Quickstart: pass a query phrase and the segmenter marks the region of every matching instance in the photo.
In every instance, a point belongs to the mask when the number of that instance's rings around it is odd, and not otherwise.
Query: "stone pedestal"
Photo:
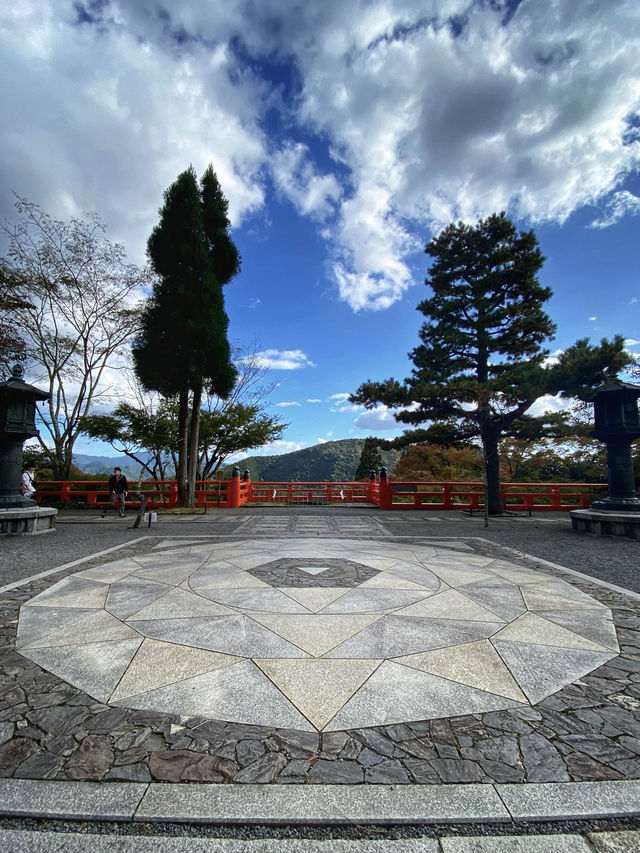
[[[570,512],[573,530],[598,535],[622,536],[640,540],[640,513],[636,512],[614,511],[609,510],[601,511],[592,508],[575,510]]]
[[[22,507],[0,508],[0,535],[33,535],[55,531],[55,521],[58,510],[50,507],[39,507],[32,502],[33,506],[26,508]]]

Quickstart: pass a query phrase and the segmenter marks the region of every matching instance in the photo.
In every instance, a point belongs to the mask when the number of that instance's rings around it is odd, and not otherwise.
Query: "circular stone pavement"
[[[537,702],[610,660],[619,652],[610,610],[568,583],[507,561],[480,556],[457,541],[453,550],[440,541],[418,547],[358,540],[319,539],[307,540],[271,539],[245,543],[165,540],[145,555],[119,560],[70,575],[21,607],[16,647],[21,654],[102,702],[115,705],[250,724],[313,731],[337,731],[513,708]]]

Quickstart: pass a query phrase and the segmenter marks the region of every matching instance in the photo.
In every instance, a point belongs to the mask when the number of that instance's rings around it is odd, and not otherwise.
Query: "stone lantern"
[[[54,525],[53,520],[57,511],[49,508],[40,509],[31,498],[20,495],[23,442],[39,434],[35,425],[36,402],[49,399],[49,394],[24,382],[22,365],[16,365],[13,369],[11,378],[0,383],[0,533],[33,533],[42,531],[44,525],[38,525],[38,520],[45,520],[44,529],[51,529]]]
[[[594,403],[595,429],[591,432],[592,436],[604,442],[607,448],[608,486],[608,493],[606,497],[593,503],[591,509],[621,512],[640,512],[640,501],[636,495],[631,454],[631,445],[640,435],[640,417],[638,409],[638,400],[640,396],[640,386],[619,381],[615,381],[600,388],[595,394]]]

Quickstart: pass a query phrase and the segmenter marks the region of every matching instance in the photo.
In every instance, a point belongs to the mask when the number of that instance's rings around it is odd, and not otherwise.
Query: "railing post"
[[[375,490],[376,484],[376,474],[374,470],[370,470],[368,483],[367,490],[367,501],[374,503],[376,502]]]
[[[247,469],[243,473],[243,478],[245,489],[243,497],[243,502],[249,502],[252,498],[252,484],[249,470]]]
[[[443,483],[443,504],[445,509],[450,510],[452,506],[451,493],[451,485],[448,483]]]
[[[561,500],[560,491],[557,486],[552,486],[551,491],[551,508],[557,510],[561,509]]]
[[[60,493],[60,502],[69,502],[71,499],[71,486],[69,482],[65,481],[61,486]]]
[[[168,499],[168,508],[172,508],[177,505],[178,497],[178,488],[177,481],[171,481],[169,486]]]
[[[232,477],[227,490],[227,501],[226,506],[229,508],[236,508],[240,506],[240,497],[241,489],[240,472],[238,467],[234,467],[232,473]]]
[[[382,467],[380,470],[379,481],[379,505],[381,509],[392,509],[392,495],[391,486],[389,482],[386,468]]]

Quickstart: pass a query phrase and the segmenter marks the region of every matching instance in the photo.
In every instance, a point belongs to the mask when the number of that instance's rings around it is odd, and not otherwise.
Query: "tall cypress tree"
[[[481,438],[485,461],[488,510],[492,515],[502,512],[498,450],[501,435],[518,435],[520,430],[543,430],[543,419],[536,420],[524,414],[537,399],[547,393],[588,396],[589,390],[612,377],[629,362],[621,335],[593,347],[584,339],[565,350],[554,366],[544,364],[549,351],[543,346],[555,333],[555,326],[542,307],[552,291],[539,283],[537,275],[544,261],[534,232],[518,232],[511,221],[503,214],[494,214],[472,227],[463,223],[452,224],[427,244],[426,251],[434,260],[427,283],[432,294],[417,306],[427,319],[419,331],[420,343],[410,354],[415,367],[403,384],[393,379],[382,382],[365,382],[351,399],[370,408],[380,403],[403,409],[396,416],[399,421],[410,424],[433,423],[428,429],[409,431],[395,443],[404,445],[423,440],[445,443]]]
[[[201,401],[203,388],[225,399],[232,390],[236,375],[227,338],[228,317],[225,312],[222,288],[239,270],[240,260],[237,250],[228,234],[227,201],[222,193],[213,169],[209,166],[199,186],[194,168],[189,166],[165,192],[159,222],[148,239],[147,252],[152,267],[157,276],[152,295],[143,311],[141,335],[133,347],[135,370],[142,384],[167,396],[177,396],[179,401],[179,445],[177,478],[180,505],[190,506],[194,504]]]

